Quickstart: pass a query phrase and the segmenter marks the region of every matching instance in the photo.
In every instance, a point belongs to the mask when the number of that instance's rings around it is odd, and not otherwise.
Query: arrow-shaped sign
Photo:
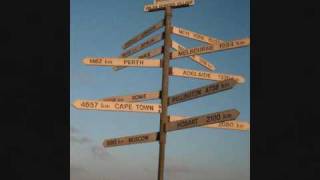
[[[207,128],[214,128],[223,129],[238,130],[245,131],[250,129],[250,124],[247,122],[235,120],[231,120],[233,121],[227,121],[214,124],[211,124],[202,126],[200,127]],[[169,122],[173,122],[182,120],[191,117],[183,116],[171,116],[170,114],[169,118],[168,116]]]
[[[186,92],[180,93],[169,97],[168,105],[171,105],[183,102],[197,98],[209,95],[215,93],[230,89],[234,87],[237,83],[235,80],[230,79],[230,80],[219,81],[219,82],[211,84],[198,88],[190,90]]]
[[[115,66],[134,67],[161,67],[161,65],[160,60],[156,59],[146,59],[128,58],[118,58],[100,57],[88,57],[83,59],[83,63],[87,65],[104,66]]]
[[[159,140],[159,133],[157,132],[153,133],[141,134],[139,135],[129,136],[117,138],[109,139],[104,140],[103,145],[103,146],[108,148],[110,147],[126,145],[143,143],[147,143],[157,141]]]
[[[195,62],[203,66],[212,71],[215,70],[215,66],[205,59],[198,55],[194,55],[189,57],[190,58]],[[185,47],[174,41],[172,41],[172,48],[174,48],[174,49],[179,51],[187,49]]]
[[[162,19],[161,21],[151,26],[144,31],[135,36],[124,44],[122,47],[124,48],[122,49],[125,49],[129,47],[133,44],[137,42],[147,36],[156,31],[162,27],[164,26],[164,22]]]
[[[194,55],[204,54],[216,52],[225,50],[243,47],[251,45],[250,44],[250,38],[244,38],[244,39],[229,41],[221,42],[223,43],[209,45],[191,48],[174,52],[171,53],[171,59],[180,58],[189,56]]]
[[[151,58],[156,56],[162,53],[162,51],[163,47],[159,47],[159,48],[152,49],[152,50],[142,54],[137,57],[137,58],[142,59]],[[116,71],[122,69],[127,67],[121,66],[123,67],[118,66],[115,66],[111,68]]]
[[[178,76],[182,77],[193,78],[209,80],[220,81],[224,80],[233,79],[238,83],[244,83],[245,81],[244,77],[238,75],[224,74],[201,71],[197,71],[197,70],[178,68],[172,67],[169,70],[169,75],[174,76]]]
[[[136,46],[129,49],[121,54],[121,57],[127,57],[142,50],[143,49],[144,49],[162,40],[164,36],[163,37],[163,33],[156,35],[152,37],[151,37],[144,42]]]
[[[156,113],[160,113],[161,111],[161,105],[159,104],[150,104],[140,103],[120,102],[109,102],[105,101],[89,100],[76,100],[73,104],[74,107],[78,109],[92,110],[111,111],[116,111],[133,112],[137,112]]]
[[[212,113],[204,115],[188,118],[184,119],[179,121],[171,122],[166,123],[166,131],[171,131],[189,128],[197,127],[206,125],[211,124],[234,120],[238,117],[240,113],[238,110],[234,109],[230,109],[230,110],[221,111],[221,112]]]

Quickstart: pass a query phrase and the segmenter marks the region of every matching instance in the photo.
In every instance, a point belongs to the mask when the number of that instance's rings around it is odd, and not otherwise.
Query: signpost
[[[227,121],[214,124],[211,124],[202,126],[200,127],[207,128],[215,128],[222,129],[235,130],[246,131],[250,129],[250,124],[248,122],[233,120],[231,121]],[[171,115],[167,118],[169,118],[169,122],[173,122],[178,121],[189,118],[191,117],[181,116],[171,116]]]
[[[160,92],[148,92],[140,93],[124,96],[114,96],[100,99],[97,101],[103,101],[120,102],[137,102],[150,100],[157,99],[161,98],[160,97],[160,93],[162,92],[158,91]]]
[[[146,134],[142,134],[133,136],[119,137],[121,138],[108,139],[104,140],[103,145],[105,147],[112,147],[126,145],[135,144],[144,143],[148,143],[156,141],[160,140],[159,139],[159,133],[150,133]]]
[[[154,59],[144,59],[126,58],[116,58],[98,57],[88,57],[83,60],[83,63],[87,65],[104,66],[115,66],[134,67],[161,67],[160,60]]]
[[[248,46],[250,43],[250,38],[244,38],[244,39],[229,41],[224,42],[222,43],[209,45],[191,48],[174,52],[171,53],[171,57],[172,59],[190,56],[192,55],[196,55],[203,54],[212,53],[220,51],[238,48]]]
[[[161,111],[161,105],[159,104],[148,104],[140,103],[120,102],[111,102],[92,100],[76,100],[73,104],[74,107],[78,109],[92,110],[109,111],[116,111],[133,112],[137,112],[156,113],[160,113]]]
[[[196,55],[190,56],[190,58],[195,62],[203,66],[212,71],[215,70],[215,66],[205,59],[200,56]],[[174,41],[172,41],[172,48],[174,48],[176,50],[185,50],[186,48]]]
[[[164,168],[165,152],[166,136],[166,132],[165,127],[168,122],[167,108],[168,106],[168,97],[169,75],[169,61],[170,57],[171,41],[172,43],[170,30],[171,24],[172,14],[172,10],[170,6],[165,7],[165,14],[164,12],[165,20],[165,29],[164,36],[165,34],[164,45],[163,59],[162,74],[162,78],[161,103],[162,111],[160,115],[160,121],[159,125],[160,127],[159,150],[158,171],[158,180],[163,180]]]
[[[219,81],[223,80],[232,79],[236,80],[237,83],[244,83],[245,81],[244,77],[238,75],[224,74],[215,73],[209,72],[186,69],[171,67],[170,71],[170,75],[173,76],[178,76],[183,77],[200,79],[209,80]]]
[[[221,122],[234,120],[238,117],[240,113],[238,110],[234,109],[229,109],[231,110],[227,110],[220,112],[212,113],[204,115],[188,118],[177,121],[167,123],[166,127],[166,131],[172,131],[184,129],[189,128],[197,127],[209,124],[219,123]]]
[[[245,83],[244,77],[237,75],[215,73],[174,67],[170,67],[170,60],[184,57],[188,57],[199,64],[212,71],[216,68],[213,64],[198,55],[212,53],[219,51],[249,46],[250,42],[250,38],[230,41],[223,41],[212,37],[173,26],[171,22],[172,16],[172,9],[192,6],[196,2],[193,0],[154,0],[153,4],[144,5],[144,11],[149,12],[164,10],[164,19],[146,29],[123,44],[122,48],[126,50],[118,58],[106,57],[88,57],[83,59],[83,64],[94,66],[111,66],[113,70],[119,70],[128,67],[132,67],[149,68],[153,67],[162,68],[162,81],[161,90],[149,92],[144,92],[122,96],[114,96],[103,98],[96,100],[77,100],[72,103],[76,109],[83,110],[112,111],[129,112],[160,113],[159,132],[155,132],[103,140],[103,146],[107,148],[118,146],[134,144],[147,143],[158,141],[159,145],[158,173],[157,180],[164,180],[165,151],[166,137],[168,132],[189,128],[197,127],[218,128],[240,130],[248,130],[250,126],[248,123],[235,120],[239,116],[240,112],[235,109],[230,109],[223,111],[193,117],[173,116],[168,116],[168,106],[177,104],[197,98],[232,89],[237,84]],[[174,95],[169,96],[169,76],[176,76],[217,81],[217,82]],[[209,44],[209,45],[191,48],[186,48],[171,39],[171,34],[174,34]],[[136,53],[162,40],[163,38],[165,43],[160,47],[147,51],[136,57],[131,57]],[[150,37],[140,44],[130,48],[129,47],[150,35],[164,26],[164,31],[157,35]],[[139,102],[160,99],[162,104],[148,104]],[[157,59],[151,59],[163,53],[161,60]],[[172,53],[171,48],[177,50]]]

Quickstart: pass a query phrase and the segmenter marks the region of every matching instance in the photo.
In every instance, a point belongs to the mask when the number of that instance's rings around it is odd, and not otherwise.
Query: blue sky
[[[158,132],[160,114],[152,113],[116,112],[76,110],[71,104],[75,99],[96,99],[105,97],[130,94],[148,91],[157,91],[161,89],[161,68],[128,68],[118,71],[113,71],[111,67],[86,66],[82,63],[82,59],[87,56],[115,57],[121,55],[123,43],[163,18],[163,11],[151,12],[143,12],[144,4],[151,4],[154,0],[71,0],[70,49],[70,116],[71,131],[70,148],[71,180],[122,180],[126,179],[135,180],[145,180],[156,179],[158,160],[158,142],[118,147],[106,149],[101,146],[104,139],[152,132]],[[248,180],[250,176],[250,131],[239,131],[219,129],[197,128],[192,128],[168,133],[166,149],[165,174],[166,179],[201,180]],[[250,46],[211,54],[201,55],[216,66],[215,72],[242,75],[247,81],[230,90],[178,104],[169,107],[169,114],[175,115],[194,116],[235,108],[240,111],[239,120],[250,122]],[[173,25],[223,40],[241,39],[250,36],[250,0],[195,0],[195,6],[173,10]],[[174,77],[170,77],[169,86],[169,95],[171,95],[212,83],[214,81]],[[188,58],[181,58],[170,62],[170,66],[184,68],[207,71],[205,68]],[[194,40],[172,35],[172,39],[189,48],[206,44]],[[161,46],[162,41],[136,54]],[[160,100],[153,100],[146,103],[160,103]],[[150,36],[160,33],[163,28]]]

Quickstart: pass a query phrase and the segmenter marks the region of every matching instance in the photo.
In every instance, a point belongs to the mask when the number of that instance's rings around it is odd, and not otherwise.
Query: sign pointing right
[[[186,57],[190,56],[195,55],[205,54],[212,53],[220,51],[232,49],[244,47],[250,45],[250,38],[246,38],[242,39],[236,40],[222,42],[218,44],[214,44],[203,46],[185,49],[174,52],[171,53],[171,59]]]
[[[179,121],[171,122],[166,123],[166,131],[172,131],[189,128],[197,127],[206,125],[211,124],[219,123],[221,122],[234,120],[238,117],[240,113],[238,110],[234,109],[228,109],[230,110],[220,111],[222,112],[211,113],[204,115],[188,118],[184,119]]]
[[[171,105],[183,102],[197,98],[209,95],[215,93],[230,89],[234,87],[237,84],[235,80],[231,79],[227,80],[221,81],[219,81],[216,83],[211,84],[198,88],[194,89],[181,93],[174,95],[169,97],[168,105]]]
[[[193,78],[200,79],[209,80],[220,81],[229,79],[233,79],[238,83],[244,83],[245,81],[244,77],[239,75],[225,74],[208,72],[204,71],[201,71],[189,69],[180,68],[172,67],[169,70],[169,75],[173,76],[177,76],[189,78]]]
[[[227,121],[214,124],[212,124],[201,126],[203,128],[211,128],[222,129],[235,130],[246,131],[250,129],[250,125],[249,123],[244,121],[233,120],[231,121]],[[179,121],[190,117],[184,116],[174,116],[171,115],[168,117],[170,122],[172,122]]]

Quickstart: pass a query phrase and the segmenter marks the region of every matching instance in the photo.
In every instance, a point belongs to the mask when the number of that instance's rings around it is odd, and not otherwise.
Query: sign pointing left
[[[154,57],[162,53],[162,49],[164,48],[160,47],[159,48],[151,49],[153,50],[144,53],[138,56],[137,58],[141,59],[145,59]],[[116,71],[118,70],[120,70],[127,67],[121,66],[115,66],[111,68]],[[124,58],[123,56],[122,58]]]
[[[140,103],[120,102],[111,102],[92,100],[78,100],[74,101],[73,106],[78,109],[92,110],[107,111],[117,111],[132,112],[136,112],[155,113],[160,113],[162,109],[160,104],[150,104]]]
[[[156,91],[158,92],[146,92],[129,95],[123,96],[115,96],[99,99],[101,101],[121,102],[136,102],[149,100],[158,99],[160,98],[160,91]]]
[[[116,58],[98,57],[88,57],[83,59],[83,63],[88,65],[103,66],[115,66],[134,67],[161,67],[161,65],[160,60],[154,59],[148,59],[130,58]]]
[[[139,135],[129,136],[117,138],[109,139],[104,140],[103,145],[105,147],[110,147],[126,145],[135,144],[146,143],[153,142],[159,140],[159,133],[157,132],[153,133],[141,134]]]

